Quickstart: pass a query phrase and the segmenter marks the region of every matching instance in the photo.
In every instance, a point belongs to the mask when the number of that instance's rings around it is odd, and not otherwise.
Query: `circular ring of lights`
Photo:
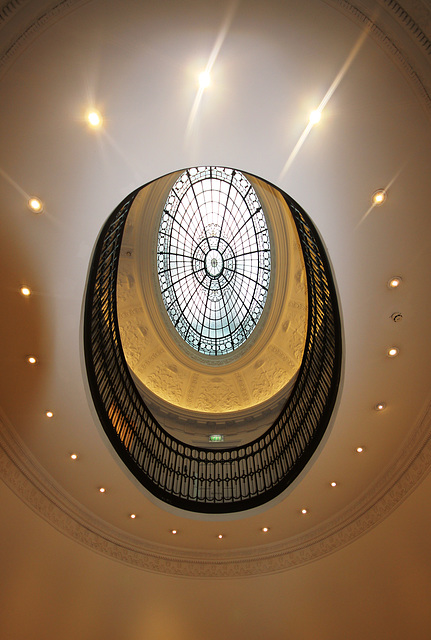
[[[218,167],[195,167],[187,170],[177,179],[168,196],[160,221],[157,248],[157,268],[163,303],[172,323],[185,342],[200,353],[212,356],[228,354],[245,342],[256,326],[263,312],[270,282],[271,264],[270,241],[266,218],[255,190],[242,173],[236,170]]]

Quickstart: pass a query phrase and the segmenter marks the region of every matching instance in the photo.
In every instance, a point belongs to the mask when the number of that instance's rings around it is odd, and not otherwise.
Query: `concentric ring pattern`
[[[172,187],[162,213],[158,236],[157,253],[157,269],[163,302],[171,321],[181,337],[198,352],[212,356],[230,353],[244,343],[256,326],[263,312],[270,282],[271,263],[270,240],[266,219],[260,202],[251,184],[240,171],[219,167],[197,167],[185,170]]]

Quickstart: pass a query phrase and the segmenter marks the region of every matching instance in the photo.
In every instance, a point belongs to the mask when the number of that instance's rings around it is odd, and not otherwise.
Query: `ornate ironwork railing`
[[[300,206],[286,194],[281,192],[290,209],[298,231],[306,269],[308,296],[308,326],[304,354],[295,385],[280,415],[262,436],[241,447],[219,449],[194,447],[175,438],[162,428],[145,404],[134,384],[122,349],[117,316],[116,293],[117,273],[123,232],[128,213],[140,187],[121,203],[105,223],[95,248],[86,294],[84,324],[84,347],[88,379],[94,403],[105,432],[120,457],[143,486],[160,499],[174,506],[191,511],[209,513],[223,513],[241,511],[261,505],[279,495],[298,475],[310,459],[320,442],[331,417],[339,386],[341,367],[341,327],[336,292],[327,256],[315,227]]]

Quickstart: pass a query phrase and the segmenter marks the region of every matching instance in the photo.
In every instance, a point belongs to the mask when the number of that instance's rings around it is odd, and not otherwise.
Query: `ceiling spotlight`
[[[100,493],[104,493],[106,492],[106,488],[102,487],[100,487],[99,490]]]
[[[53,413],[52,411],[46,411],[46,414],[45,412],[46,417],[51,418],[52,418],[54,414]]]
[[[263,527],[262,530],[262,532],[267,533],[269,530],[269,528],[267,527]]]
[[[399,353],[399,349],[396,347],[391,347],[387,352],[388,357],[396,357]]]
[[[177,533],[177,530],[173,529],[172,531],[171,529],[171,534],[174,535],[178,534]]]
[[[395,288],[399,287],[402,282],[402,281],[401,277],[397,276],[392,278],[388,281],[388,287],[391,289],[395,289]]]
[[[331,488],[332,487],[336,487],[337,485],[338,484],[334,481],[330,483]]]
[[[199,84],[201,89],[204,89],[208,87],[210,83],[210,76],[208,72],[204,70],[199,76]]]
[[[87,120],[89,124],[92,128],[97,128],[101,126],[103,120],[99,112],[95,110],[90,112],[89,112],[87,116]]]
[[[219,534],[218,537],[220,539],[224,538],[223,537],[223,534]]]
[[[372,201],[373,205],[378,206],[379,206],[384,203],[387,197],[387,192],[383,189],[379,189],[373,193],[372,197]]]
[[[308,513],[308,509],[304,508],[301,510],[301,514],[305,515],[306,514]]]
[[[313,110],[310,114],[309,118],[309,122],[313,125],[318,123],[320,121],[321,117],[321,111],[317,110]]]
[[[26,286],[22,286],[20,290],[21,294],[26,297],[30,296],[31,294],[31,290]]]
[[[28,206],[32,212],[37,213],[41,213],[43,210],[43,204],[41,200],[39,198],[35,197],[31,197],[28,201]]]
[[[37,363],[37,359],[33,356],[28,356],[27,358],[27,362],[31,364],[35,364]]]
[[[130,518],[133,519],[137,518],[136,517],[136,514],[132,513],[131,515],[130,513]]]
[[[377,403],[374,408],[377,411],[382,411],[386,408],[386,404],[383,402],[379,402],[381,403]]]
[[[70,458],[73,460],[77,460],[78,457],[77,454],[74,453],[70,455]]]
[[[364,451],[363,447],[357,447],[356,450],[358,453],[362,453]]]

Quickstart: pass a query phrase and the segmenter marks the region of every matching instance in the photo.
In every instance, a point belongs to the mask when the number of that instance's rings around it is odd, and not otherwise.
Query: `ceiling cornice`
[[[400,450],[397,457],[366,492],[345,509],[321,525],[303,534],[272,545],[227,552],[214,552],[180,549],[159,545],[133,537],[110,525],[85,509],[59,486],[38,463],[17,435],[5,416],[0,414],[0,477],[29,507],[63,534],[98,553],[134,567],[163,574],[202,578],[217,578],[255,576],[278,572],[309,563],[334,552],[354,541],[389,516],[420,483],[431,469],[431,403]]]
[[[367,29],[372,37],[381,45],[410,83],[426,112],[431,118],[431,86],[429,70],[431,43],[425,32],[419,25],[412,15],[413,11],[421,15],[421,20],[425,30],[425,25],[431,24],[431,11],[422,4],[411,0],[405,0],[402,5],[394,0],[358,0],[355,4],[344,0],[324,0],[327,4],[341,11],[356,23]]]
[[[404,27],[410,31],[412,38],[416,40],[419,46],[422,47],[427,54],[431,53],[431,43],[426,34],[430,35],[431,31],[431,9],[422,0],[404,0],[403,6],[395,0],[379,0],[380,4],[384,5],[390,9],[396,18]]]
[[[51,3],[44,9],[39,9],[36,17],[20,25],[20,29],[14,33],[14,35],[0,54],[0,76],[2,75],[29,44],[43,31],[54,23],[60,18],[83,5],[88,3],[91,0],[60,0],[59,2]],[[8,23],[12,22],[16,18],[20,18],[19,13],[23,8],[30,4],[28,0],[10,0],[0,9],[0,31]]]
[[[16,14],[23,6],[29,2],[29,0],[10,0],[4,4],[0,9],[0,29],[3,28],[6,23],[13,18]]]

